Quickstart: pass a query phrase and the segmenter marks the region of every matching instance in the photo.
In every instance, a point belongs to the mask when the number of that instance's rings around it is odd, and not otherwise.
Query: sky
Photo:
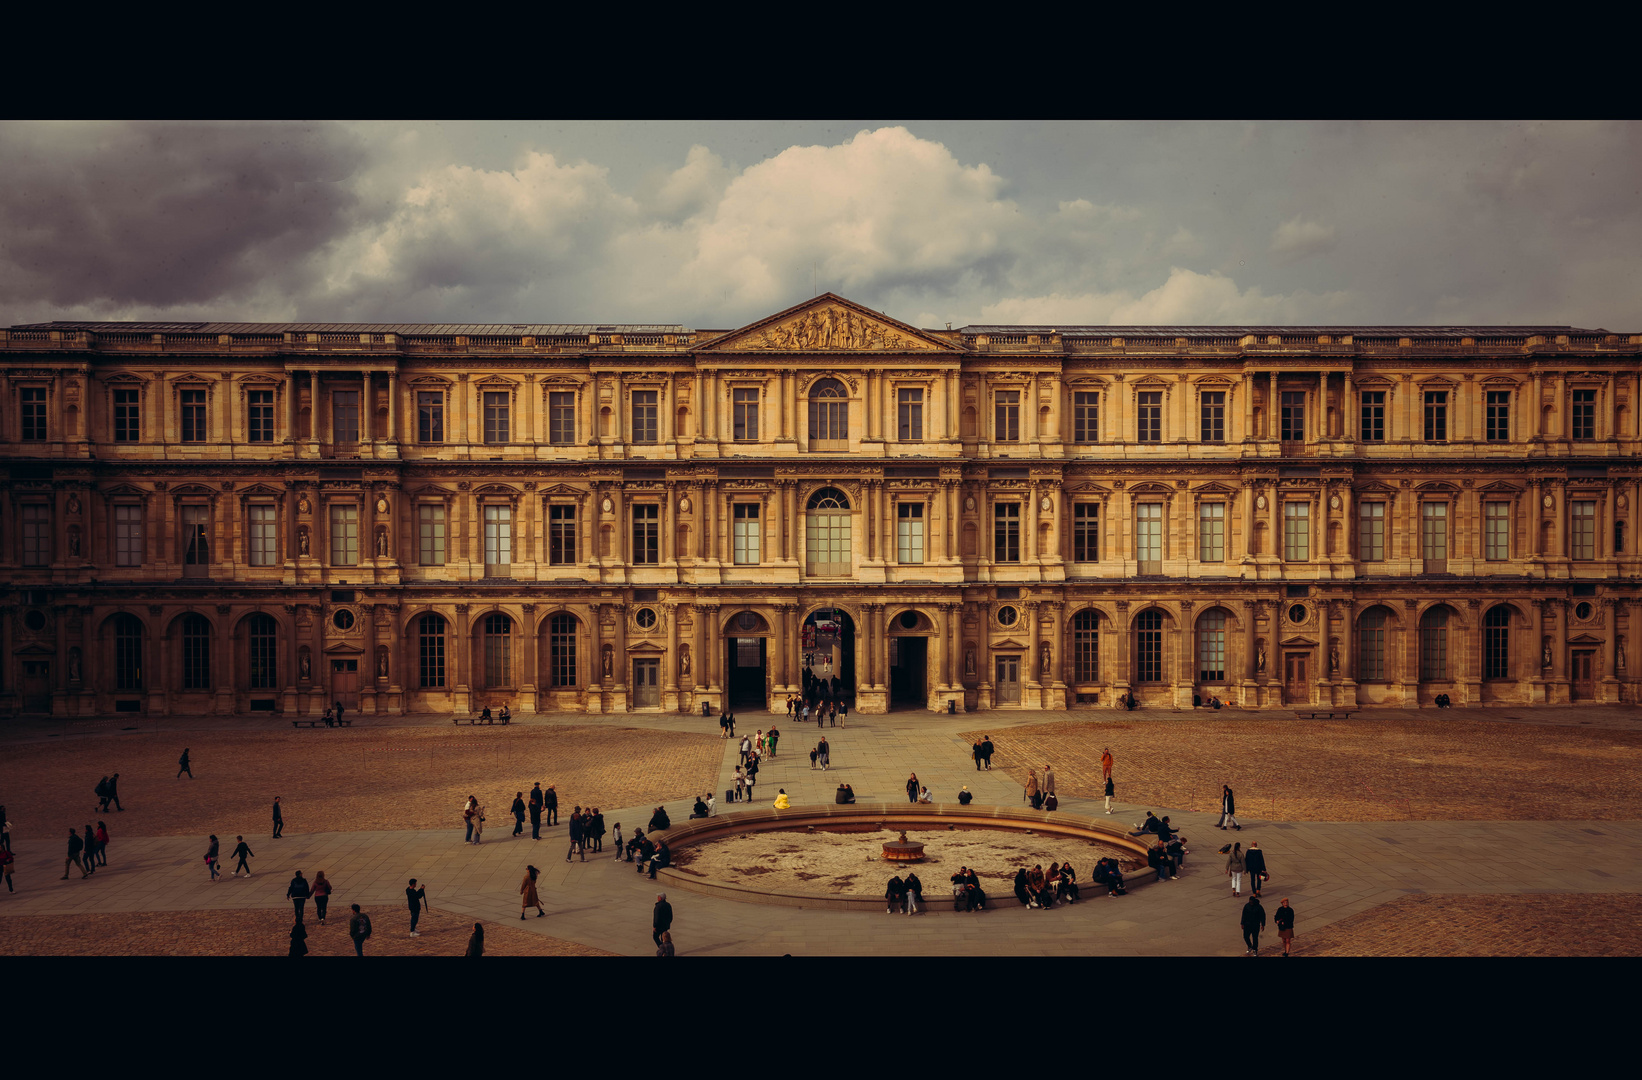
[[[998,122],[864,120],[783,122],[0,122],[0,326],[62,319],[263,321],[677,323],[696,329],[733,329],[829,290],[922,328],[980,323],[1562,325],[1642,333],[1642,124],[1631,122]]]

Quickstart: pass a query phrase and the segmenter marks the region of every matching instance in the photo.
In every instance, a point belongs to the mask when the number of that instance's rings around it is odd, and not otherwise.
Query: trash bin
[[[956,713],[956,704],[955,699],[949,699],[947,703],[949,716]]]
[[[704,700],[701,703],[701,715],[706,716],[710,716],[710,710],[709,703]]]

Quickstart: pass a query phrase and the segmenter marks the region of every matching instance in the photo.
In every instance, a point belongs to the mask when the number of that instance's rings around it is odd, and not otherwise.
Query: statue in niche
[[[298,543],[300,556],[307,557],[310,555],[310,547],[309,532],[306,526],[298,528]]]
[[[1616,639],[1615,662],[1615,671],[1622,674],[1626,669],[1626,644],[1624,635],[1618,635]]]
[[[1331,643],[1329,656],[1331,673],[1338,674],[1340,670],[1340,656],[1338,643]]]
[[[1542,668],[1548,669],[1552,667],[1553,659],[1551,640],[1550,636],[1544,636],[1542,647]]]
[[[602,653],[602,669],[604,679],[610,679],[613,675],[613,651],[611,646],[607,644],[603,646]]]
[[[679,670],[681,678],[688,678],[691,672],[690,659],[690,651],[688,645],[681,645],[679,657]]]
[[[68,533],[69,549],[69,554],[74,557],[80,556],[81,540],[81,534],[78,527],[71,527]]]
[[[1257,673],[1263,673],[1266,671],[1267,659],[1265,644],[1263,639],[1258,639],[1256,646],[1256,665]]]
[[[387,678],[389,674],[389,655],[386,649],[379,649],[377,671],[378,677],[383,678]]]
[[[81,650],[76,647],[70,650],[68,666],[68,679],[72,682],[79,682],[81,678]]]
[[[305,650],[301,655],[299,664],[300,678],[304,681],[311,679],[311,669],[310,656]]]
[[[965,661],[965,674],[968,676],[974,676],[976,672],[976,664],[975,649],[972,647],[966,650]]]
[[[388,546],[388,533],[386,527],[378,527],[377,531],[376,544],[377,555],[380,557],[386,557],[389,553]]]

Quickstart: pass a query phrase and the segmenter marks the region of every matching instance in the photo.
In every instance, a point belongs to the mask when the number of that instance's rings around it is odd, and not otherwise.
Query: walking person
[[[15,856],[9,847],[0,847],[0,876],[4,877],[8,892],[14,892],[13,875],[15,864]]]
[[[109,801],[107,792],[108,786],[108,777],[105,775],[94,788],[94,794],[99,800],[99,805],[96,812],[103,813],[108,812]]]
[[[756,780],[757,764],[755,760],[750,764],[743,777],[743,782],[745,794],[745,801],[750,804],[753,800]]]
[[[1035,770],[1029,769],[1027,782],[1024,791],[1025,800],[1030,803],[1034,810],[1040,809],[1042,804],[1042,798]]]
[[[670,931],[673,920],[673,912],[665,893],[658,893],[653,911],[653,940],[659,949],[661,945],[662,935]]]
[[[1045,771],[1042,782],[1042,792],[1045,797],[1046,801],[1052,796],[1056,795],[1055,779],[1051,765],[1046,763],[1045,767]]]
[[[1247,947],[1247,955],[1254,956],[1258,954],[1259,946],[1258,938],[1261,930],[1266,926],[1266,916],[1264,910],[1258,899],[1252,895],[1241,911],[1240,920],[1244,941]]]
[[[569,845],[565,862],[570,862],[573,854],[581,853],[581,861],[585,862],[585,846],[582,820],[579,812],[573,813],[569,821]]]
[[[363,957],[363,943],[372,935],[372,928],[369,916],[363,913],[359,904],[352,904],[351,909],[353,914],[349,922],[349,935],[354,944],[357,956]]]
[[[981,771],[982,767],[982,747],[980,741],[978,740],[972,744],[972,755],[975,765],[976,771]]]
[[[8,851],[11,849],[11,839],[12,825],[7,817],[6,808],[0,804],[0,847]]]
[[[290,933],[290,942],[288,956],[295,957],[308,955],[308,949],[306,942],[307,933],[304,924],[299,921],[294,924]]]
[[[250,850],[242,835],[236,837],[237,845],[231,854],[237,861],[236,869],[234,873],[234,877],[239,877],[242,870],[247,877],[252,876],[247,863],[248,857],[254,857],[254,853]]]
[[[482,833],[485,820],[485,808],[476,801],[474,808],[472,822],[473,829],[472,842],[476,845],[482,843]]]
[[[986,735],[982,742],[982,756],[984,764],[986,770],[990,770],[992,764],[991,760],[995,749],[990,737]]]
[[[220,875],[217,868],[219,847],[217,838],[214,834],[209,837],[209,847],[204,859],[211,873],[210,881],[214,884]]]
[[[340,725],[342,721],[345,709],[343,704],[339,700],[334,703],[335,713],[335,718],[338,725]]]
[[[814,771],[817,767],[819,752],[817,748],[813,748],[809,753],[811,771]]]
[[[302,870],[297,870],[294,877],[288,886],[287,897],[293,901],[296,922],[303,922],[304,907],[311,892],[310,884],[304,876]]]
[[[555,786],[549,785],[545,794],[544,811],[547,817],[547,823],[550,827],[558,824],[558,799]]]
[[[739,746],[739,763],[744,766],[746,763],[751,750],[751,739],[747,736],[743,736]]]
[[[830,766],[830,745],[823,735],[817,747],[818,759],[823,771],[827,771]]]
[[[477,803],[477,797],[470,795],[469,799],[465,802],[462,814],[466,829],[464,843],[472,843]]]
[[[315,903],[318,925],[325,925],[327,907],[332,888],[331,882],[325,877],[325,872],[322,870],[317,872],[315,878],[311,884],[311,895]]]
[[[531,791],[528,807],[528,811],[531,824],[532,840],[539,840],[543,808],[543,796],[538,782]]]
[[[909,797],[909,803],[917,803],[921,786],[914,771],[910,776],[905,786]]]
[[[272,838],[282,838],[282,832],[284,823],[280,796],[276,796],[272,808],[272,825],[273,827]]]
[[[123,807],[120,803],[117,786],[120,774],[116,772],[110,776],[108,784],[108,796],[114,807],[117,812],[123,812]]]
[[[186,747],[179,759],[179,771],[176,778],[180,778],[185,773],[193,780],[190,763],[190,751]]]
[[[1114,759],[1110,747],[1104,747],[1100,758],[1103,774],[1103,779],[1109,782],[1112,778],[1112,772]]]
[[[97,865],[97,858],[99,851],[98,843],[91,825],[84,825],[83,841],[85,846],[84,859],[86,867],[94,873]]]
[[[464,953],[464,957],[479,957],[483,955],[484,949],[484,935],[482,923],[475,922],[472,934],[469,939]]]
[[[525,911],[532,907],[537,909],[538,917],[543,917],[545,912],[540,901],[536,883],[538,878],[539,872],[535,866],[527,866],[527,870],[519,890],[522,896],[521,921],[526,918]]]
[[[1105,780],[1104,794],[1105,804],[1105,811],[1107,815],[1112,815],[1111,804],[1114,794],[1114,784],[1111,777],[1107,776]]]
[[[409,936],[419,937],[417,926],[422,913],[423,906],[426,902],[425,886],[418,886],[417,878],[411,878],[405,891],[410,915],[410,931]]]
[[[1235,819],[1235,805],[1233,792],[1229,786],[1223,785],[1222,812],[1218,826],[1223,832],[1226,828],[1228,821],[1235,830],[1240,831],[1241,827]]]
[[[1282,956],[1286,957],[1291,955],[1291,947],[1294,934],[1295,912],[1291,906],[1288,898],[1283,898],[1278,909],[1274,912],[1274,922],[1283,946]]]
[[[518,792],[511,808],[516,824],[515,829],[512,834],[515,838],[523,834],[526,807],[522,792]]]
[[[1269,877],[1266,868],[1264,852],[1260,850],[1258,842],[1252,842],[1245,854],[1245,866],[1250,877],[1251,891],[1252,896],[1258,899],[1261,895],[1262,882]]]
[[[1246,861],[1240,843],[1234,843],[1232,850],[1228,855],[1227,866],[1227,873],[1231,878],[1232,891],[1234,896],[1240,895],[1240,886],[1242,876],[1246,870]]]

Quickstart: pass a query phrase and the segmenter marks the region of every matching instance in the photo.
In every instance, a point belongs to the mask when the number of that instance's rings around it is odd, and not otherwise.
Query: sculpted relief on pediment
[[[729,350],[820,351],[827,350],[870,351],[935,351],[937,346],[841,305],[826,305],[815,307],[761,327],[726,342],[720,347]]]

